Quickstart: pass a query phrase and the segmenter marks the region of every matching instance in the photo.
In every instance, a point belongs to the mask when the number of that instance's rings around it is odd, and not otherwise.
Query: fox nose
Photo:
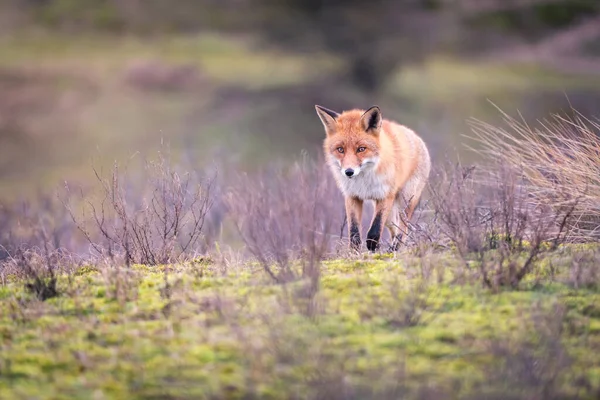
[[[350,168],[349,168],[345,170],[345,175],[348,177],[352,177],[354,174],[354,170]]]

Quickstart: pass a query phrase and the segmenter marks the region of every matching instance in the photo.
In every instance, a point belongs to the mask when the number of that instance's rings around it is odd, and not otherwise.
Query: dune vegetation
[[[572,169],[577,185],[566,175],[556,178],[550,169],[558,155],[576,151],[582,166],[593,168],[595,136],[588,134],[581,150],[566,139],[573,132],[556,129],[544,142],[511,119],[508,126],[522,131],[514,147],[495,145],[495,141],[507,143],[501,129],[476,123],[475,136],[493,150],[488,165],[448,165],[433,172],[427,196],[411,224],[411,234],[399,252],[355,253],[347,251],[341,198],[322,163],[305,158],[290,167],[268,169],[252,175],[224,176],[180,171],[163,152],[157,160],[146,165],[144,179],[133,179],[117,167],[108,175],[96,170],[96,189],[87,192],[68,189],[57,202],[45,201],[45,207],[24,213],[23,208],[3,208],[2,221],[8,227],[20,220],[20,228],[3,235],[5,254],[0,273],[0,398],[263,398],[348,399],[431,398],[592,399],[600,395],[600,251],[596,235],[593,182],[584,185],[585,171]],[[548,145],[554,158],[536,158],[537,164],[516,156],[527,140],[535,140],[536,150]],[[583,120],[568,126],[584,129]]]
[[[600,398],[600,122],[595,118],[600,100],[600,2],[595,0],[467,1],[394,1],[262,0],[180,1],[151,0],[0,0],[0,399],[238,399],[591,400]],[[313,108],[316,103],[338,111],[380,105],[384,117],[414,129],[428,146],[434,166],[428,184],[399,251],[391,251],[387,235],[376,252],[349,250],[344,200],[322,158],[323,129]],[[367,204],[362,223],[364,240],[373,207]]]

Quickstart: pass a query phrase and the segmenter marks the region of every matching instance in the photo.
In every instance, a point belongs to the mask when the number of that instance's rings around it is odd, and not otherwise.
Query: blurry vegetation
[[[379,90],[400,63],[408,64],[418,62],[434,48],[450,24],[445,20],[446,14],[435,7],[428,1],[409,1],[393,2],[382,0],[373,1],[366,4],[361,1],[288,0],[284,1],[259,0],[259,4],[267,10],[263,22],[267,28],[266,33],[270,40],[301,49],[313,49],[317,46],[321,46],[329,52],[338,56],[343,60],[345,78],[369,94]],[[327,78],[335,80],[330,85],[340,84],[333,78]],[[305,34],[298,35],[299,30]]]
[[[418,130],[436,154],[458,149],[463,159],[473,157],[461,151],[466,118],[473,117],[494,121],[495,111],[485,102],[488,98],[507,110],[518,109],[528,119],[572,105],[586,115],[595,112],[600,82],[593,44],[598,37],[598,1],[587,0],[485,1],[373,1],[282,0],[177,1],[177,6],[165,0],[1,0],[0,7],[0,188],[2,199],[31,195],[38,186],[52,188],[63,179],[90,180],[89,161],[93,155],[97,163],[108,167],[115,159],[122,161],[138,151],[145,153],[156,149],[162,137],[172,143],[174,152],[203,164],[217,157],[223,163],[250,169],[264,165],[267,158],[289,159],[288,154],[298,155],[301,150],[318,151],[322,135],[315,122],[312,106],[317,103],[339,110],[378,103],[386,115]]]
[[[44,208],[4,208],[0,216],[1,248],[0,273],[0,398],[36,397],[174,398],[433,399],[461,398],[560,399],[596,399],[600,393],[600,246],[588,220],[582,227],[580,215],[596,210],[600,194],[572,181],[585,179],[579,170],[553,180],[555,159],[597,160],[593,139],[579,147],[567,141],[582,121],[562,119],[565,124],[539,128],[548,141],[533,141],[512,118],[508,126],[520,131],[528,145],[507,146],[489,154],[502,165],[439,165],[431,177],[429,194],[413,219],[407,244],[397,253],[359,253],[348,251],[342,200],[322,162],[306,158],[291,167],[276,163],[263,172],[227,173],[205,189],[206,169],[187,172],[171,166],[171,158],[160,152],[157,163],[144,163],[147,175],[124,174],[120,169],[99,178],[78,198],[66,212],[47,199]],[[477,124],[479,138],[490,143],[504,136],[503,130]],[[84,230],[90,249],[64,239],[74,238],[76,229]],[[531,145],[550,158],[527,159]],[[69,218],[79,214],[90,218],[59,221],[54,214]],[[241,246],[229,235],[235,226]],[[510,150],[506,158],[498,157],[501,151]]]
[[[501,7],[497,10],[473,18],[470,22],[483,25],[491,25],[499,28],[504,32],[523,35],[529,39],[539,38],[553,29],[566,27],[580,20],[600,13],[600,3],[596,0],[573,0],[571,1],[544,1],[522,2],[524,5],[520,7],[512,7],[508,5],[505,9]]]
[[[0,398],[167,398],[446,399],[450,398],[597,399],[600,395],[600,249],[598,245],[598,127],[599,75],[600,1],[588,0],[407,0],[403,1],[313,0],[0,0]],[[412,222],[406,245],[397,253],[358,254],[348,251],[342,199],[323,163],[302,153],[319,152],[323,133],[312,107],[320,103],[338,111],[378,103],[386,116],[416,129],[429,145],[435,165],[428,193]],[[527,122],[563,108],[566,113],[536,126]],[[524,121],[496,112],[489,99],[511,114],[517,108]],[[474,122],[474,137],[464,138],[470,116],[490,123]],[[461,151],[465,142],[482,151],[478,154]],[[146,156],[160,147],[157,163]],[[462,163],[452,162],[456,147]],[[467,164],[478,157],[486,163]]]
[[[537,40],[600,13],[600,3],[595,0],[548,0],[504,2],[498,1],[477,2],[466,0],[454,2],[439,0],[406,0],[398,1],[374,0],[367,5],[358,0],[235,0],[220,2],[208,0],[202,1],[180,0],[175,8],[165,1],[113,0],[31,0],[12,4],[20,10],[33,22],[64,31],[101,31],[114,33],[159,34],[214,30],[225,32],[253,32],[278,45],[300,51],[325,50],[343,59],[346,78],[360,89],[370,92],[378,91],[398,65],[416,63],[436,50],[447,49],[460,50],[460,46],[481,45],[474,37],[485,32]]]

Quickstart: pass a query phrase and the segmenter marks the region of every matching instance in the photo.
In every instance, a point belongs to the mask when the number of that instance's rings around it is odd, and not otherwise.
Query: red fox
[[[325,156],[337,183],[344,196],[351,248],[359,249],[361,245],[361,223],[363,203],[366,200],[375,200],[375,211],[365,244],[370,252],[378,249],[384,226],[389,229],[392,239],[391,250],[396,251],[404,236],[408,234],[408,223],[418,203],[429,176],[431,165],[428,149],[422,139],[409,128],[383,118],[379,106],[373,106],[366,111],[354,109],[340,114],[336,112],[317,105],[316,111],[325,128],[326,136],[324,143]]]

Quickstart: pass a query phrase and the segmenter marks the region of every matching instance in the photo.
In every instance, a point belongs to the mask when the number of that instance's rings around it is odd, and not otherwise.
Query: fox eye
[[[344,153],[344,148],[342,147],[338,147],[336,150],[340,153]]]
[[[361,153],[359,152],[364,152],[366,149],[366,147],[359,147],[357,151],[357,152]]]

